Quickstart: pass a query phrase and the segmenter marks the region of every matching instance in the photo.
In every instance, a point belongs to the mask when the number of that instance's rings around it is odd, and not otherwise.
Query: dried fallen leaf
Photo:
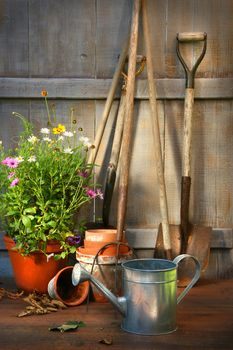
[[[99,341],[99,343],[101,343],[107,345],[112,345],[113,341],[111,337],[107,337],[109,338],[104,338]]]
[[[16,299],[20,298],[23,294],[24,293],[23,291],[19,292],[9,291],[4,288],[0,288],[0,300],[5,296],[10,299]]]
[[[47,294],[40,294],[35,292],[30,294],[22,300],[29,304],[29,306],[26,306],[26,310],[21,312],[17,317],[21,317],[31,315],[40,315],[47,314],[49,313],[58,311],[58,309],[62,309],[67,308],[62,302],[51,299],[49,297]]]
[[[58,331],[63,332],[75,330],[75,329],[86,326],[84,322],[80,321],[67,321],[67,322],[61,325],[49,328],[50,331]]]

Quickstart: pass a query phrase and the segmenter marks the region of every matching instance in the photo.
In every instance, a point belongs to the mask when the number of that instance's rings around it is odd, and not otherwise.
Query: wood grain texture
[[[28,9],[28,2],[24,0],[13,1],[1,0],[0,5],[0,54],[1,58],[0,63],[0,76],[10,76],[21,77],[28,76],[29,65],[28,58],[29,51],[28,44],[28,34],[29,36],[28,27],[29,16]]]
[[[192,181],[191,214],[195,222],[199,222],[205,225],[224,227],[231,227],[232,223],[232,212],[233,194],[232,189],[233,183],[232,174],[233,160],[232,153],[233,143],[232,115],[231,111],[232,105],[231,101],[219,101],[213,102],[207,101],[202,103],[198,102],[195,105],[193,124],[193,140]]]
[[[41,1],[33,0],[29,2],[29,48],[30,76],[63,77],[95,77],[95,29],[96,27],[95,2],[91,0],[69,0],[69,4],[61,0],[39,0]]]
[[[233,35],[232,17],[231,15],[233,8],[233,4],[231,0],[214,0],[210,1],[206,0],[198,0],[194,1],[193,22],[193,26],[196,30],[205,31],[207,34],[207,50],[206,55],[197,73],[197,77],[209,78],[214,77],[232,77],[233,73],[232,57],[233,53],[233,43],[232,39]]]
[[[0,98],[30,98],[41,99],[40,91],[45,88],[49,94],[48,98],[71,99],[106,99],[113,79],[107,79],[57,78],[0,78]],[[195,80],[195,99],[233,99],[233,78],[219,78],[205,79],[201,78]],[[185,80],[183,79],[156,79],[157,99],[184,99]],[[149,99],[148,88],[148,84],[146,79],[137,79],[135,90],[135,99]],[[115,98],[120,98],[120,85],[116,92]]]
[[[10,147],[16,147],[18,141],[19,133],[22,129],[22,124],[19,118],[12,115],[12,112],[19,112],[27,118],[29,118],[29,104],[27,100],[23,101],[16,98],[14,101],[6,99],[4,102],[0,101],[0,120],[1,124],[0,131],[0,140],[2,141],[3,145],[6,149]]]
[[[1,350],[15,350],[21,348],[25,350],[35,349],[58,350],[66,349],[73,350],[101,350],[108,347],[99,341],[103,339],[110,339],[113,343],[108,348],[118,350],[133,349],[137,350],[154,349],[158,350],[185,349],[193,350],[204,349],[219,349],[224,350],[232,348],[232,326],[233,322],[232,305],[233,300],[232,293],[233,281],[213,281],[194,286],[182,303],[177,307],[177,330],[171,334],[166,334],[158,336],[140,336],[122,331],[120,326],[123,318],[110,304],[91,302],[88,306],[84,304],[77,307],[72,307],[42,316],[30,316],[22,318],[15,317],[28,305],[22,300],[11,300],[4,298],[1,302],[0,334],[1,338]],[[61,334],[57,332],[49,332],[49,328],[55,325],[60,325],[70,320],[79,320],[85,323],[86,327],[80,327],[77,331],[65,332]]]
[[[108,1],[110,0],[97,0],[96,5],[96,71],[95,73],[97,78],[111,78],[113,75],[125,41],[130,33],[130,26],[132,14],[132,1],[128,0]]]

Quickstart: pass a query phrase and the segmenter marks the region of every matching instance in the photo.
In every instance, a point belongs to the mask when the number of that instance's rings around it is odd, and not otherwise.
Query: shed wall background
[[[163,150],[170,223],[179,224],[180,190],[184,95],[184,71],[178,60],[175,49],[177,32],[192,31],[206,31],[208,36],[207,53],[197,72],[193,125],[192,158],[192,183],[190,209],[190,222],[213,226],[214,230],[209,269],[205,276],[223,278],[233,277],[232,229],[233,225],[233,125],[232,121],[233,93],[233,28],[232,24],[233,2],[229,0],[148,0],[150,26],[151,30],[156,83],[158,92],[161,139]],[[77,126],[82,126],[87,136],[93,140],[99,123],[108,91],[121,49],[130,29],[132,6],[132,0],[0,0],[0,118],[1,122],[0,137],[5,145],[9,146],[13,144],[20,129],[20,123],[11,116],[12,111],[18,111],[33,121],[38,129],[46,124],[46,112],[44,104],[40,97],[40,92],[43,87],[49,91],[50,103],[55,103],[58,120],[68,125],[70,108],[74,108],[74,114],[78,122]],[[126,225],[130,243],[138,248],[149,249],[153,247],[160,218],[159,199],[149,114],[146,75],[146,69],[138,79],[136,89],[134,129]],[[118,100],[115,100],[97,161],[103,167],[97,171],[98,181],[104,184],[104,176],[108,162]],[[9,264],[2,245],[1,260],[5,262],[0,273],[9,274]],[[88,210],[89,219],[101,217],[101,205],[97,204],[94,210]],[[116,189],[111,214],[111,223],[116,224],[117,194]],[[140,23],[138,54],[145,54],[142,28]],[[198,48],[193,50],[190,58],[192,62],[199,53]],[[151,254],[143,249],[142,254]]]

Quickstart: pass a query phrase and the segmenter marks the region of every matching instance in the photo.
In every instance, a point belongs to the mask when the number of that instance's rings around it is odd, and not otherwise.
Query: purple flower
[[[15,186],[19,183],[19,179],[17,178],[16,178],[11,182],[10,187],[14,187]]]
[[[8,157],[4,159],[1,163],[8,166],[8,167],[13,168],[17,168],[17,167],[19,163],[17,159]]]
[[[80,243],[81,239],[81,236],[68,236],[66,240],[68,244],[72,246],[76,246]]]

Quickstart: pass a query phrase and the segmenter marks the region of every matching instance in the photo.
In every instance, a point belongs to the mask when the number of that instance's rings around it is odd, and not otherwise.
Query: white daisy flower
[[[73,154],[73,150],[69,147],[66,148],[62,151],[67,154]]]
[[[81,136],[79,139],[80,142],[84,144],[83,145],[89,148],[93,145],[92,144],[89,139],[88,137]]]
[[[53,141],[48,137],[45,137],[44,136],[43,141],[49,142]]]
[[[63,136],[68,137],[73,137],[74,135],[74,133],[69,131],[65,131],[63,134]]]
[[[20,163],[24,161],[24,158],[21,156],[17,157],[16,160]]]
[[[36,137],[37,136],[32,135],[26,140],[29,140],[27,141],[31,143],[34,144],[40,140]]]
[[[36,157],[35,156],[31,156],[28,158],[28,162],[35,162],[36,161]]]
[[[47,128],[41,128],[40,132],[43,134],[48,134],[46,135],[50,134],[50,130]]]
[[[58,141],[60,141],[64,140],[64,135],[63,137],[62,135],[58,137]]]

